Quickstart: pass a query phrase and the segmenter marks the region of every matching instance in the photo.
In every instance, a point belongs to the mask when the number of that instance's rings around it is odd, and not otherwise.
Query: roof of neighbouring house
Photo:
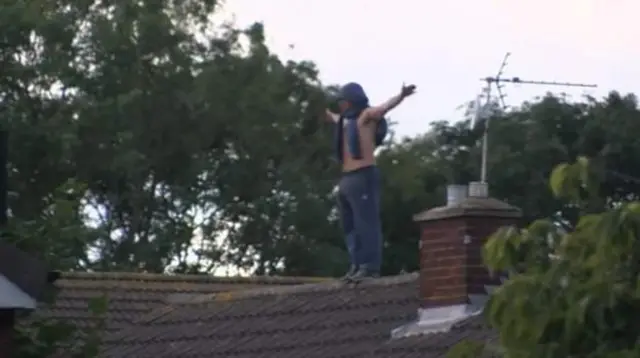
[[[40,298],[48,283],[49,271],[44,262],[33,256],[19,249],[12,244],[0,239],[0,275],[4,276],[26,294],[34,299]]]
[[[450,331],[402,338],[391,339],[391,331],[414,320],[420,303],[417,294],[417,273],[370,280],[354,287],[336,281],[283,287],[268,287],[170,298],[171,305],[157,309],[137,321],[131,327],[106,335],[102,357],[133,357],[142,358],[153,357],[178,358],[213,357],[242,358],[275,357],[280,358],[421,358],[444,357],[449,349],[463,339],[485,341],[494,336],[479,315],[455,325]]]
[[[207,275],[176,275],[137,273],[97,272],[71,272],[62,274],[55,284],[59,290],[54,304],[42,305],[37,312],[39,316],[57,319],[63,319],[80,327],[92,326],[94,321],[88,309],[89,300],[105,295],[108,302],[108,310],[105,318],[107,329],[113,331],[126,326],[155,310],[165,306],[167,298],[173,295],[197,295],[248,289],[257,287],[291,285],[319,281],[315,278],[275,277],[218,277]]]

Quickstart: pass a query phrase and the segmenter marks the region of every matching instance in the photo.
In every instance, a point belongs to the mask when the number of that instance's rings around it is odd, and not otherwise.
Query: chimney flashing
[[[429,308],[425,309],[418,309],[418,317],[415,321],[396,328],[391,331],[391,339],[404,338],[419,335],[448,332],[457,324],[469,318],[482,313],[482,307],[475,306],[471,304],[461,304],[453,306]]]
[[[448,332],[459,323],[478,315],[482,314],[490,295],[484,295],[470,294],[468,303],[441,307],[419,308],[416,320],[396,328],[391,331],[391,338],[396,339],[419,335]],[[491,294],[498,286],[486,285],[484,290]],[[503,277],[500,281],[504,281]]]

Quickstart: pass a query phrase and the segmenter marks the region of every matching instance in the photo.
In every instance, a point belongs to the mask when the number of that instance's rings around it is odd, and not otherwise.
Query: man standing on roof
[[[348,83],[340,89],[338,100],[340,115],[327,110],[326,115],[327,120],[336,123],[336,155],[342,166],[343,174],[338,185],[338,203],[351,266],[344,279],[348,281],[379,276],[382,258],[382,236],[380,214],[380,174],[375,162],[374,151],[382,143],[389,127],[384,115],[397,106],[407,97],[415,93],[416,85],[402,86],[400,93],[379,106],[371,106],[363,88],[358,83]]]

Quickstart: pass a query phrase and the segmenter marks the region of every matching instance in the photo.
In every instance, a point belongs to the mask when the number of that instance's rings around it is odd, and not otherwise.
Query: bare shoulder
[[[364,110],[360,115],[358,119],[358,122],[362,125],[366,125],[371,123],[375,120],[376,116],[376,113],[372,106]]]

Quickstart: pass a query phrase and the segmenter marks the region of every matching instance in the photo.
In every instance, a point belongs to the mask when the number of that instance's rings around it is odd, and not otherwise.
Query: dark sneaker
[[[357,266],[353,265],[352,265],[349,270],[341,279],[344,281],[349,281],[354,274],[356,274],[358,270]]]

